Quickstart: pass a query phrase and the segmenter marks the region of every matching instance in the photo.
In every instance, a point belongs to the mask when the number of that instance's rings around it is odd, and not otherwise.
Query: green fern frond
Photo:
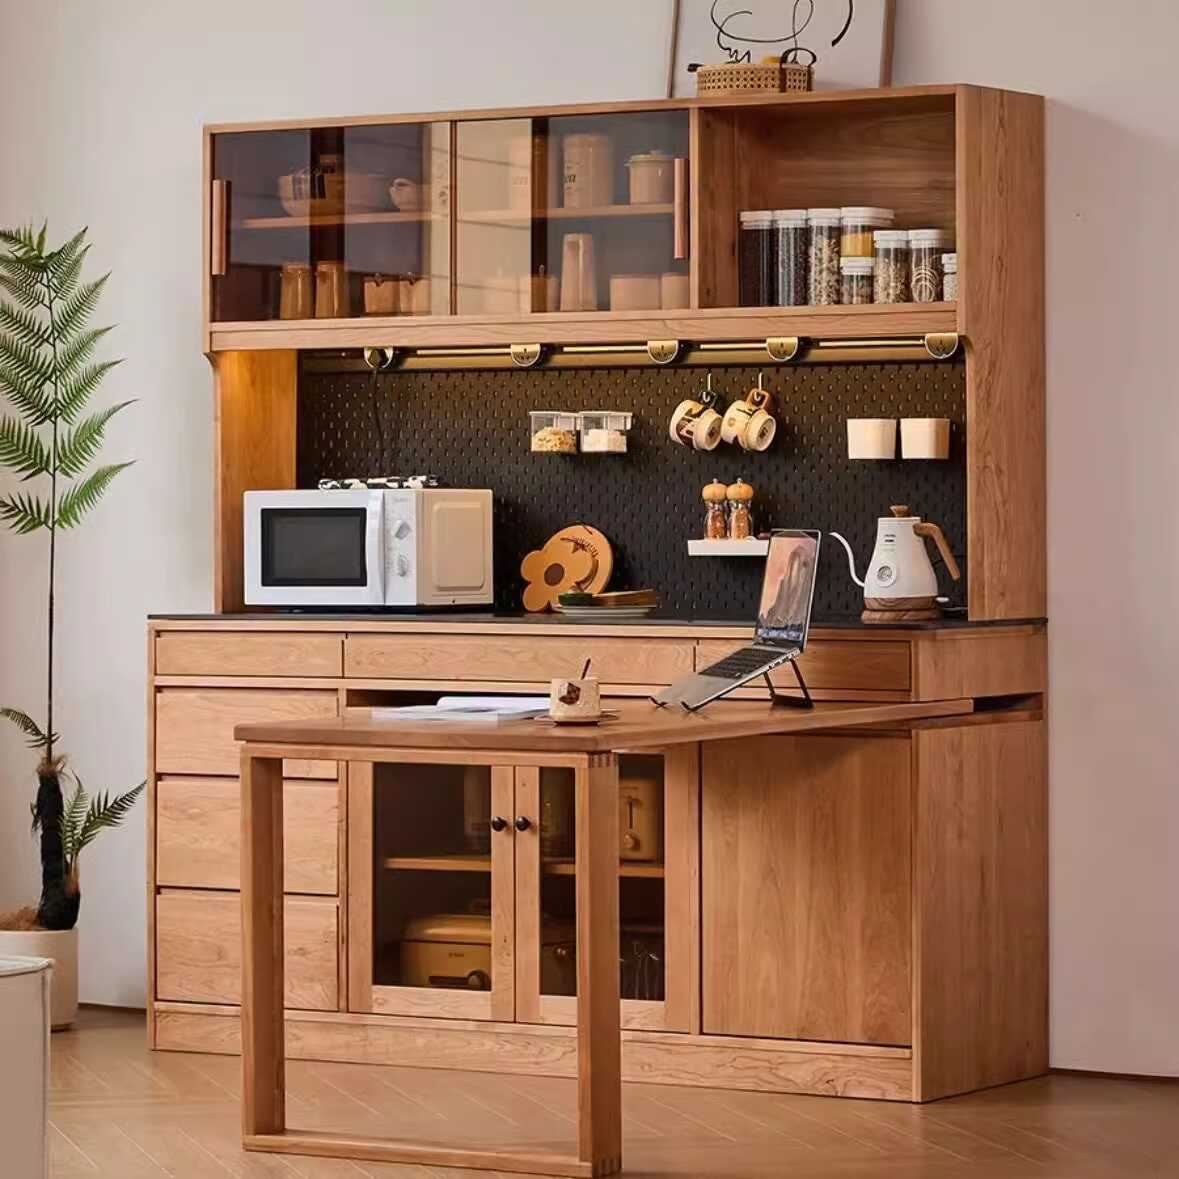
[[[74,376],[79,368],[89,359],[98,343],[112,328],[108,326],[84,331],[75,335],[63,346],[59,346],[57,365],[59,381],[65,381]]]
[[[7,720],[16,726],[26,738],[28,746],[34,749],[46,747],[48,738],[37,723],[26,713],[18,709],[3,707],[0,711],[0,718]],[[58,734],[53,734],[53,741],[58,740]]]
[[[66,490],[58,502],[57,527],[70,528],[77,526],[85,515],[95,507],[111,482],[121,471],[133,464],[125,462],[101,467],[85,479]],[[2,511],[2,501],[0,501],[0,511]]]
[[[15,418],[0,418],[0,467],[6,467],[27,479],[50,471],[51,458],[48,450],[37,431]]]
[[[14,230],[0,230],[0,244],[7,246],[10,252],[19,258],[39,256],[43,247],[44,239],[47,229],[47,222],[42,227],[39,235],[33,232],[32,226],[24,226]],[[41,246],[37,245],[40,239]]]
[[[66,855],[72,859],[96,837],[101,831],[118,827],[125,819],[146,786],[145,781],[122,794],[111,798],[106,791],[95,795],[90,804],[77,836],[77,842],[72,852],[66,848]]]
[[[16,383],[21,386],[39,388],[51,382],[53,375],[52,361],[42,355],[40,349],[28,346],[20,340],[0,333],[0,362],[15,375]]]
[[[24,383],[17,372],[0,359],[0,394],[6,395],[13,403],[27,423],[33,426],[38,426],[51,421],[56,413],[52,389],[47,386],[31,386]]]
[[[64,855],[71,860],[80,848],[80,837],[89,806],[90,800],[79,777],[75,778],[76,786],[64,807],[60,827]]]
[[[114,405],[96,413],[80,422],[76,428],[64,436],[58,451],[58,472],[71,477],[78,476],[96,455],[103,442],[105,427],[110,419],[133,402],[129,400]],[[0,447],[0,461],[3,461],[3,451]],[[3,437],[0,433],[0,444]]]
[[[84,227],[56,249],[47,255],[50,273],[60,282],[60,276],[88,251],[89,246],[84,244],[89,227]]]
[[[7,523],[17,534],[27,534],[51,526],[51,514],[49,505],[38,496],[33,496],[26,493],[18,493],[0,498],[0,519]]]
[[[90,246],[87,245],[72,257],[61,264],[59,268],[52,269],[51,276],[56,295],[60,298],[66,298],[72,295],[77,289],[79,281]]]
[[[0,330],[8,330],[23,343],[32,348],[42,348],[50,342],[51,337],[47,324],[36,314],[30,310],[15,307],[0,300]]]
[[[96,280],[79,286],[76,291],[63,301],[55,314],[55,325],[60,338],[67,339],[80,331],[97,306],[99,299],[109,277],[109,273]]]
[[[85,407],[91,396],[97,389],[108,372],[121,363],[121,358],[86,366],[69,378],[60,383],[58,395],[58,411],[62,419],[72,425]]]

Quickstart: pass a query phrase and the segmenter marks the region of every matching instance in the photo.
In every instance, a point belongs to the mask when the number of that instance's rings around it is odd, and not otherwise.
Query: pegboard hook
[[[367,366],[374,372],[387,370],[393,365],[397,357],[397,350],[391,346],[379,347],[364,347],[363,357]]]

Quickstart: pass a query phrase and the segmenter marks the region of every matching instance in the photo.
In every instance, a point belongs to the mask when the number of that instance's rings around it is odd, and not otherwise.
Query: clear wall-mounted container
[[[585,411],[579,414],[580,449],[582,453],[627,453],[627,437],[632,424],[632,414],[626,412],[608,411]]]
[[[578,449],[578,441],[577,436],[579,415],[571,412],[553,411],[531,411],[530,416],[530,451],[537,453],[576,454]]]

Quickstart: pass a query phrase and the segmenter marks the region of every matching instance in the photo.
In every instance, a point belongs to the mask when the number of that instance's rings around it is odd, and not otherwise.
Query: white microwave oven
[[[247,605],[306,607],[400,607],[489,604],[493,601],[492,491],[442,488],[256,491],[244,492],[244,597]]]

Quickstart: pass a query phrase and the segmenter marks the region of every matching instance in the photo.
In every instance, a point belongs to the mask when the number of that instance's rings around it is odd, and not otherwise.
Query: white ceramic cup
[[[889,460],[896,458],[897,420],[892,418],[884,419],[847,419],[848,459]]]
[[[601,715],[600,690],[599,681],[595,676],[584,678],[556,679],[551,680],[549,714],[554,721],[589,721],[599,719]]]
[[[679,444],[696,450],[709,451],[714,450],[721,440],[722,426],[722,416],[712,408],[692,399],[688,399],[679,403],[672,415],[669,427],[669,434],[672,440]]]
[[[949,458],[950,422],[948,418],[903,418],[900,423],[901,449],[902,459],[945,459]]]

